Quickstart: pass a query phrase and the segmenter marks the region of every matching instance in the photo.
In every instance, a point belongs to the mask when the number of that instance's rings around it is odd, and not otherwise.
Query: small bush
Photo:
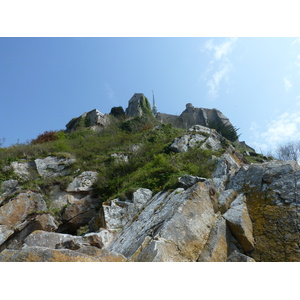
[[[113,107],[111,110],[110,114],[117,118],[120,118],[125,117],[125,112],[123,108],[121,107],[123,106],[118,106],[120,107]]]
[[[31,144],[35,145],[36,144],[40,144],[52,141],[58,140],[59,138],[58,134],[54,131],[45,131],[45,132],[39,135],[38,136],[37,138],[32,140],[31,143]]]
[[[239,129],[235,127],[230,124],[226,124],[219,122],[210,122],[208,125],[208,127],[214,129],[218,132],[225,138],[233,142],[237,140],[239,136],[237,133],[237,132]]]

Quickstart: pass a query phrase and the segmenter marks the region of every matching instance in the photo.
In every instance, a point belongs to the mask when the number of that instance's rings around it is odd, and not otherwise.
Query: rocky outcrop
[[[76,192],[74,193],[81,192],[88,192],[92,190],[92,187],[95,182],[96,182],[98,173],[96,172],[89,171],[85,171],[75,178],[69,185],[66,190],[68,192]]]
[[[113,243],[108,248],[108,250],[120,253],[132,261],[195,261],[198,257],[201,250],[208,238],[210,231],[216,220],[213,205],[209,193],[210,187],[202,183],[198,183],[186,191],[180,188],[169,194],[166,192],[155,195],[134,217],[124,228]]]
[[[37,171],[40,176],[44,178],[48,177],[52,177],[65,176],[71,174],[70,166],[76,161],[75,159],[71,158],[67,158],[52,156],[50,156],[43,159],[36,159],[35,162]]]
[[[76,251],[67,249],[54,249],[45,247],[31,246],[33,247],[28,247],[17,250],[10,250],[6,249],[0,253],[0,261],[5,262],[125,262],[126,258],[120,254],[109,252],[105,250],[99,250],[92,247],[92,249],[88,247],[80,249]]]
[[[239,242],[245,252],[253,251],[254,247],[254,239],[253,235],[252,224],[245,201],[244,196],[240,194],[235,201],[233,201],[230,208],[223,216],[227,221],[232,233]]]
[[[19,194],[19,195],[12,199],[2,206],[0,208],[0,225],[1,229],[0,240],[0,251],[8,247],[17,248],[21,247],[23,239],[32,232],[39,229],[52,231],[57,229],[57,225],[53,217],[46,212],[46,203],[40,194],[29,191],[29,192]]]
[[[94,109],[91,111],[83,114],[79,117],[77,118],[73,118],[66,126],[66,132],[70,133],[76,130],[84,128],[90,128],[95,131],[99,131],[106,127],[110,123],[108,115],[102,113],[96,109]]]
[[[188,188],[192,186],[198,182],[202,182],[206,181],[206,178],[199,177],[197,176],[193,176],[185,174],[185,175],[179,178],[178,179],[178,183],[179,187],[186,188]]]
[[[242,191],[246,197],[246,202],[251,220],[253,225],[253,234],[255,238],[255,247],[251,255],[256,261],[300,261],[299,236],[300,229],[299,222],[299,187],[300,169],[299,165],[295,162],[272,161],[272,162],[260,164],[253,164],[246,168],[241,168],[230,180],[228,187],[237,191]]]
[[[61,220],[62,224],[59,227],[59,232],[68,232],[76,235],[77,230],[82,226],[84,226],[88,224],[90,220],[94,217],[99,209],[99,198],[94,198],[89,195],[82,198],[79,198],[72,196],[69,197],[70,204],[64,209],[61,215]]]
[[[222,145],[223,137],[214,130],[203,126],[198,125],[190,128],[190,133],[184,135],[175,139],[170,147],[171,150],[178,153],[182,152],[186,152],[192,148],[198,147],[202,149],[210,149],[214,151],[218,151],[218,150],[222,149]],[[194,131],[196,133],[191,133]]]
[[[295,162],[274,161],[250,164],[237,149],[216,131],[198,124],[166,146],[163,150],[171,155],[199,147],[209,154],[209,160],[215,168],[210,179],[178,172],[178,184],[169,191],[162,190],[154,194],[151,190],[141,187],[136,190],[124,191],[122,186],[116,193],[123,193],[122,197],[110,200],[93,197],[94,185],[97,181],[98,173],[94,171],[78,171],[72,173],[73,158],[54,156],[37,159],[33,162],[16,162],[3,167],[13,169],[13,179],[1,181],[0,210],[0,261],[99,261],[163,262],[167,261],[204,262],[300,261],[299,235],[300,229],[300,192],[300,166]],[[107,154],[105,163],[118,165],[121,169],[130,166],[131,156],[127,156],[117,148]],[[139,107],[144,114],[145,105],[136,106],[138,97],[132,101],[128,114],[139,115]],[[200,117],[200,111],[189,105],[185,114],[191,114],[195,123]],[[207,113],[201,115],[205,121],[216,118],[227,120],[217,113]],[[133,152],[143,148],[143,144],[136,144],[131,147]],[[33,189],[31,183],[44,182]],[[7,179],[6,175],[1,178]]]
[[[26,181],[31,179],[31,170],[35,167],[33,162],[20,162],[16,161],[11,163],[11,166],[14,172],[20,181],[21,180]]]
[[[152,191],[148,189],[141,188],[134,192],[132,198],[125,201],[121,201],[118,199],[111,200],[108,204],[103,204],[105,227],[109,229],[117,230],[123,228],[128,222],[132,220],[134,216],[138,213],[141,208],[146,205],[147,201],[151,199],[152,195]]]

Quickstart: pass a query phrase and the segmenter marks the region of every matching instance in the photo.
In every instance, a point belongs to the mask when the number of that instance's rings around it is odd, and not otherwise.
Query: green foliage
[[[237,133],[237,132],[239,129],[235,127],[230,124],[226,124],[219,122],[211,122],[208,124],[208,128],[209,127],[216,130],[218,132],[225,138],[228,140],[233,142],[237,140],[239,136]]]
[[[142,98],[141,105],[142,111],[144,115],[148,115],[153,116],[153,112],[152,111],[151,106],[147,98],[148,97],[143,96]]]
[[[45,131],[45,132],[39,135],[38,136],[37,138],[32,140],[31,142],[33,145],[38,144],[47,143],[45,142],[53,141],[57,140],[59,138],[56,132],[54,131]]]
[[[181,136],[185,132],[181,129],[175,128],[170,124],[158,124],[152,113],[125,121],[121,119],[113,119],[109,126],[98,132],[89,129],[84,127],[70,133],[57,132],[58,140],[35,144],[21,144],[6,148],[0,148],[0,167],[4,167],[17,160],[24,159],[28,161],[51,155],[76,158],[76,163],[72,165],[74,176],[84,171],[97,171],[99,175],[94,187],[94,196],[98,196],[104,201],[119,196],[130,198],[135,190],[142,187],[151,189],[156,192],[162,189],[172,189],[176,187],[178,177],[187,174],[205,177],[210,177],[214,166],[210,155],[217,154],[210,150],[193,149],[186,153],[174,153],[170,151],[169,146],[175,138]],[[51,179],[36,178],[24,184],[24,188],[33,189],[39,188],[47,198],[47,192],[52,185],[59,184],[64,190],[73,178],[71,176]],[[129,163],[111,159],[112,153],[125,153],[129,158]],[[10,179],[13,174],[2,172],[0,180]],[[145,109],[152,109],[147,104],[145,99]]]
[[[13,179],[15,178],[12,168],[9,167],[8,160],[7,162],[3,161],[0,161],[0,186],[2,182],[6,180]]]
[[[118,106],[120,107],[113,107],[111,110],[110,114],[117,118],[120,118],[125,117],[125,112],[123,108],[121,107],[123,106]]]
[[[153,115],[154,114],[143,114],[142,116],[138,116],[130,119],[120,123],[120,125],[119,125],[121,129],[127,132],[138,132],[144,129],[146,124],[147,126],[148,124],[148,128],[151,128],[158,124],[158,122]]]
[[[91,121],[90,118],[85,115],[84,115],[77,118],[73,118],[66,126],[67,130],[67,132],[73,132],[71,131],[81,130],[85,128],[87,128],[91,125]]]

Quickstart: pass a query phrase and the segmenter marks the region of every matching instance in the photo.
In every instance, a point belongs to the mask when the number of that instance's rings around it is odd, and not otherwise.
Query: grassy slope
[[[183,130],[175,128],[170,125],[157,125],[156,120],[150,116],[144,116],[127,120],[118,120],[112,117],[111,125],[99,132],[95,132],[87,128],[82,128],[70,134],[59,132],[57,140],[39,144],[22,144],[0,149],[0,168],[2,169],[0,181],[15,178],[13,172],[7,167],[13,161],[33,161],[37,158],[53,155],[72,157],[76,157],[76,162],[73,167],[75,175],[87,170],[99,172],[99,177],[94,190],[95,195],[100,196],[105,201],[117,196],[123,196],[133,190],[142,187],[151,189],[155,192],[164,189],[170,189],[174,187],[178,177],[186,174],[209,177],[213,169],[213,163],[210,158],[213,153],[209,150],[194,149],[186,153],[174,153],[169,150],[169,146],[175,138],[184,134]],[[57,182],[65,186],[72,178],[68,177],[44,180],[34,173],[30,182],[23,183],[26,188],[33,188],[44,187],[45,191],[47,186]],[[129,159],[129,163],[119,162],[111,157],[112,153],[125,154]],[[135,146],[139,149],[134,151]]]

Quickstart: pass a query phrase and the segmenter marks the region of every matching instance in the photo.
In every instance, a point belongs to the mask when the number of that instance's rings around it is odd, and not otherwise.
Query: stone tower
[[[151,106],[148,100],[144,95],[143,93],[135,93],[129,101],[129,104],[127,109],[126,110],[126,115],[133,117],[140,116],[147,114],[151,114],[152,116],[152,111]]]
[[[154,93],[152,90],[153,96],[153,104],[152,111],[155,117],[157,114],[157,108],[155,102]]]

